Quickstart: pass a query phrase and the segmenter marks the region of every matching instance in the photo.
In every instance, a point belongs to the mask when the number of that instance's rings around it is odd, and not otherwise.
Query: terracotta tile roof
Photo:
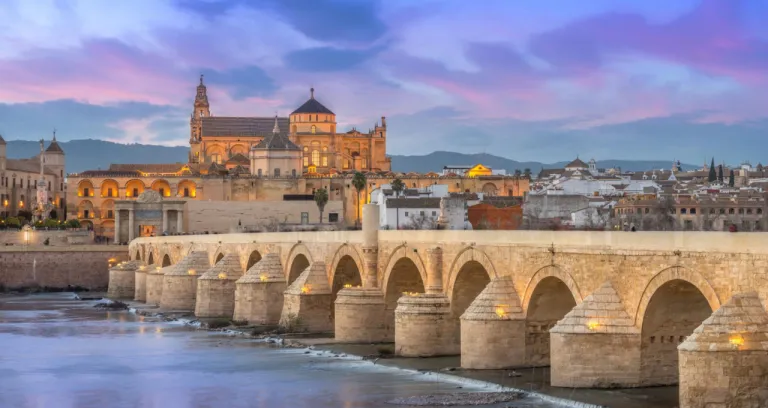
[[[6,159],[6,171],[15,171],[31,173],[39,173],[40,169],[40,164],[39,159],[35,158],[29,159]],[[50,167],[45,166],[44,169],[44,174],[56,176],[59,175],[54,171],[49,168]]]
[[[274,126],[274,117],[204,117],[202,120],[202,136],[234,136],[257,137],[265,137],[271,134]],[[286,117],[282,118],[278,118],[278,126],[286,132],[290,127],[289,118]]]
[[[53,142],[51,142],[46,150],[46,152],[57,153],[64,153],[62,149],[55,139],[51,141]]]
[[[301,151],[301,148],[292,142],[283,134],[278,134],[270,133],[256,145],[251,149],[282,150],[288,150]]]
[[[132,172],[155,173],[175,173],[180,171],[185,164],[176,162],[178,163],[166,163],[144,164],[111,164],[107,171],[114,172]]]
[[[293,110],[292,114],[303,113],[319,113],[335,115],[334,113],[314,98],[312,94],[311,98],[294,111]]]
[[[566,168],[588,168],[588,165],[584,162],[578,158],[564,166]]]
[[[240,163],[249,164],[250,160],[244,155],[240,153],[237,153],[229,158],[227,161],[229,164],[229,162],[236,163]]]

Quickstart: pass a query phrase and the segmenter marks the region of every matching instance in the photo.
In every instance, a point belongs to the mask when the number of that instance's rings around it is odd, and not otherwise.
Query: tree
[[[724,181],[723,171],[723,167],[724,166],[720,165],[718,167],[718,174],[717,178],[720,183],[723,183]]]
[[[400,178],[397,178],[392,181],[391,186],[392,189],[395,194],[396,197],[399,197],[402,192],[403,192],[405,188],[405,184],[404,183]]]
[[[708,179],[709,183],[713,183],[717,178],[714,162],[714,156],[711,161],[710,167],[709,170]]]
[[[395,197],[397,198],[405,188],[405,186],[403,182],[400,178],[396,178],[391,184],[392,189],[395,193]],[[395,208],[396,214],[396,225],[395,229],[399,229],[399,208],[397,207]]]
[[[57,219],[57,213],[55,209],[52,209],[49,214],[49,218],[52,219]]]
[[[6,219],[6,224],[8,227],[17,228],[21,227],[21,221],[16,217],[10,217]]]
[[[320,216],[319,223],[323,224],[322,223],[324,208],[327,203],[329,199],[327,190],[324,188],[320,188],[315,191],[314,200],[316,203],[319,210]]]
[[[531,174],[531,170],[530,168],[526,168],[523,170],[523,174],[526,178],[530,178]]]
[[[514,171],[514,175],[517,177],[521,176],[522,173],[521,173],[520,169],[515,169]]]
[[[438,225],[436,219],[425,214],[421,214],[417,215],[415,213],[410,215],[409,224],[405,226],[405,229],[416,230],[433,230],[437,229]]]
[[[360,224],[360,196],[361,192],[365,187],[367,183],[366,177],[363,173],[359,172],[355,172],[352,181],[352,186],[356,189],[357,193],[357,223]]]
[[[730,187],[734,187],[735,185],[735,175],[733,170],[731,168],[729,176],[729,185]]]

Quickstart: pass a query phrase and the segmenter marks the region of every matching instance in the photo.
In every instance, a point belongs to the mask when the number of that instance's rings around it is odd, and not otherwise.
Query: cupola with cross
[[[298,108],[291,113],[290,118],[291,127],[290,132],[293,136],[305,134],[334,134],[336,131],[336,114],[329,109],[316,99],[314,95],[315,91],[313,87],[310,90],[310,98]]]

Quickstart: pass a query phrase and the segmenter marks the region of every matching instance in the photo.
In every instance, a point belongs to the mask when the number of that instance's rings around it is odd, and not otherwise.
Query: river
[[[107,311],[93,307],[96,302],[75,300],[71,292],[22,296],[0,296],[0,407],[27,408],[115,408],[236,407],[350,408],[395,407],[387,402],[395,398],[427,394],[442,394],[472,391],[488,391],[479,386],[453,381],[439,380],[432,376],[347,358],[321,355],[314,351],[276,348],[256,340],[201,331],[176,323],[149,318],[123,311]],[[531,396],[520,401],[490,405],[484,407],[556,407]]]

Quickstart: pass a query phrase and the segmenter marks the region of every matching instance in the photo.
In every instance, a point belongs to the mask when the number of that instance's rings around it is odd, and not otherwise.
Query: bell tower
[[[204,83],[204,78],[201,73],[200,82],[197,88],[192,114],[190,120],[190,155],[189,159],[190,163],[198,163],[201,155],[202,127],[202,118],[210,116],[210,108],[207,95],[207,89]]]

